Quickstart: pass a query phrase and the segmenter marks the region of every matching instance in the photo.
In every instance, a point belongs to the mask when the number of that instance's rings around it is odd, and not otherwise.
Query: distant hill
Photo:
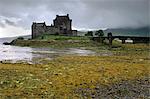
[[[20,36],[10,37],[6,37],[0,38],[1,39],[14,39],[19,37],[23,37],[23,38],[27,39],[31,38],[31,35],[24,35]]]
[[[31,35],[25,35],[23,36],[18,36],[20,37],[24,37],[22,38],[27,39],[31,38]]]
[[[88,32],[86,31],[78,31],[77,34],[79,36],[83,36]]]
[[[31,35],[26,35],[22,36],[10,37],[0,38],[0,44],[4,43],[5,42],[11,42],[13,40],[18,38],[19,37],[24,37],[22,38],[27,39],[31,38]]]
[[[107,33],[112,32],[113,35],[116,36],[150,36],[150,32],[149,27],[142,27],[144,28],[139,28],[135,29],[131,28],[122,28],[110,29],[112,28],[104,30],[104,35],[107,36]],[[85,31],[78,31],[78,35],[80,36],[84,36],[87,32],[89,30]],[[97,30],[93,30],[94,34],[96,31]]]
[[[112,29],[108,29],[104,31],[106,36],[108,32],[113,32],[111,33],[115,36],[150,36],[150,32],[148,27],[144,27],[142,28],[133,29],[131,28],[126,28],[122,29],[124,28]]]
[[[0,38],[0,44],[3,44],[5,42],[10,42],[15,39],[17,38],[13,37],[10,37],[8,38]]]
[[[107,36],[107,33],[112,32],[113,36],[145,36],[150,37],[150,32],[149,27],[145,27],[141,28],[134,29],[130,28],[122,28],[112,29],[108,29],[104,30],[104,35]],[[27,39],[31,38],[31,35],[24,35],[24,36],[10,37],[4,38],[0,38],[0,43],[5,42],[9,42],[19,37],[24,37],[22,38]],[[82,31],[78,31],[78,36],[84,36],[87,32],[89,30],[85,31],[86,30]],[[93,30],[94,34],[96,31],[97,30]]]

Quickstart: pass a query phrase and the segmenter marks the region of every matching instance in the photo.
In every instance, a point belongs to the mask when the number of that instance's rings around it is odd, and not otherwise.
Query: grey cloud
[[[1,28],[5,28],[5,24],[2,17],[0,15],[0,26]]]
[[[0,16],[8,17],[12,17],[16,18],[21,19],[21,20],[17,22],[17,26],[21,26],[27,29],[30,29],[30,27],[33,21],[45,21],[49,24],[51,23],[56,14],[65,14],[69,13],[71,18],[73,19],[73,26],[79,28],[124,28],[129,27],[133,28],[144,27],[149,25],[149,14],[148,16],[149,10],[149,0],[0,0],[0,9],[2,9],[0,12]],[[6,23],[11,25],[11,22],[6,22]],[[13,22],[12,25],[14,24]]]
[[[5,24],[11,25],[12,26],[16,26],[15,22],[11,21],[7,19],[5,19]]]
[[[113,28],[122,27],[138,27],[147,26],[148,24],[148,18],[149,20],[148,13],[148,0],[98,0],[100,1],[96,0],[92,1],[88,0],[83,0],[83,2],[86,6],[86,9],[88,13],[84,14],[86,15],[86,19],[83,18],[83,20],[87,21],[87,19],[92,22],[90,22],[90,23],[94,22],[93,25],[97,23],[100,25],[98,26],[111,27],[115,27]]]
[[[0,22],[0,27],[5,28],[5,24]]]

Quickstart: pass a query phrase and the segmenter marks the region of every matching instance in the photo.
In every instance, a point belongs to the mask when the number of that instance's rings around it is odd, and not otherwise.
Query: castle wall
[[[45,33],[46,31],[46,27],[45,23],[33,23],[32,26],[32,38],[34,38],[40,36],[40,35]]]
[[[31,27],[32,29],[32,39],[36,37],[36,30],[34,22]]]
[[[56,28],[53,26],[47,26],[46,29],[46,34],[58,34],[60,32],[58,28]]]
[[[58,20],[54,20],[54,26],[60,29],[72,30],[71,28],[72,24],[71,26],[72,23],[71,20],[69,20],[65,22],[59,22]]]
[[[72,20],[69,19],[69,14],[66,15],[68,16],[62,16],[56,15],[56,18],[52,21],[54,22],[54,26],[60,30],[59,34],[61,35],[65,35],[70,33],[71,34],[70,30],[71,31],[72,30],[71,25],[72,27]]]
[[[72,21],[73,20],[69,19],[69,14],[66,15],[68,16],[58,16],[57,14],[56,19],[53,20],[54,24],[55,25],[47,26],[46,26],[45,22],[43,23],[37,23],[33,22],[32,27],[32,37],[33,39],[43,34],[56,34],[70,36],[76,36],[77,34],[77,30],[72,30]]]
[[[71,26],[72,28],[72,20],[69,20],[66,25],[67,26],[67,30],[72,30]]]
[[[72,36],[77,36],[77,30],[72,30]]]

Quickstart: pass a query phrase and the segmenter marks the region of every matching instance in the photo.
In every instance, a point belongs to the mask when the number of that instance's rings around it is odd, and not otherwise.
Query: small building
[[[77,30],[72,30],[72,21],[69,17],[69,14],[66,14],[68,15],[62,16],[56,15],[56,17],[53,21],[53,22],[54,23],[49,26],[47,26],[45,22],[41,23],[39,23],[33,22],[32,27],[31,26],[32,30],[32,39],[33,39],[43,34],[51,34],[58,35],[73,36],[77,36]]]

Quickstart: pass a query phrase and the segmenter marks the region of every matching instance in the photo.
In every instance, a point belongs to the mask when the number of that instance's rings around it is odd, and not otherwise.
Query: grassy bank
[[[44,35],[40,36],[34,39],[37,40],[89,40],[89,37],[85,36],[66,36],[52,35]]]
[[[14,44],[13,45],[19,46],[23,46],[38,47],[46,47],[59,48],[74,47],[84,47],[89,46],[93,47],[98,45],[98,42],[97,44],[94,42],[88,41],[90,40],[86,41],[88,40],[83,41],[79,40],[59,40],[61,41],[57,40],[16,40]]]
[[[73,47],[88,47],[86,46],[93,47],[101,44],[96,43],[91,41],[90,38],[86,37],[78,37],[64,36],[60,36],[48,35],[44,35],[39,37],[38,37],[35,39],[27,40],[17,39],[12,42],[12,45],[20,46],[24,46],[37,47],[45,47],[60,48],[64,48],[68,47],[66,48],[70,47],[68,48]]]
[[[87,37],[77,37],[65,36],[61,36],[47,35],[43,35],[45,36],[41,36],[35,39],[27,40],[25,40],[17,39],[12,42],[12,45],[18,46],[33,47],[47,47],[60,49],[61,47],[61,49],[66,48],[81,48],[88,49],[96,51],[100,52],[98,51],[101,49],[108,49],[109,47],[108,45],[97,42],[95,42],[89,39],[91,38]]]
[[[3,98],[54,98],[58,99],[65,98],[82,98],[84,97],[80,91],[84,89],[89,89],[85,92],[87,97],[91,98],[90,94],[95,95],[96,93],[97,86],[104,86],[108,87],[114,84],[119,83],[123,81],[135,81],[149,76],[149,59],[150,61],[149,54],[149,46],[142,44],[126,44],[119,48],[114,48],[109,50],[115,54],[112,56],[65,56],[49,61],[47,64],[43,65],[16,64],[4,64],[0,63],[0,96]],[[130,89],[129,92],[123,88],[113,93],[124,93],[124,95],[130,95]],[[107,93],[107,89],[103,94]]]

